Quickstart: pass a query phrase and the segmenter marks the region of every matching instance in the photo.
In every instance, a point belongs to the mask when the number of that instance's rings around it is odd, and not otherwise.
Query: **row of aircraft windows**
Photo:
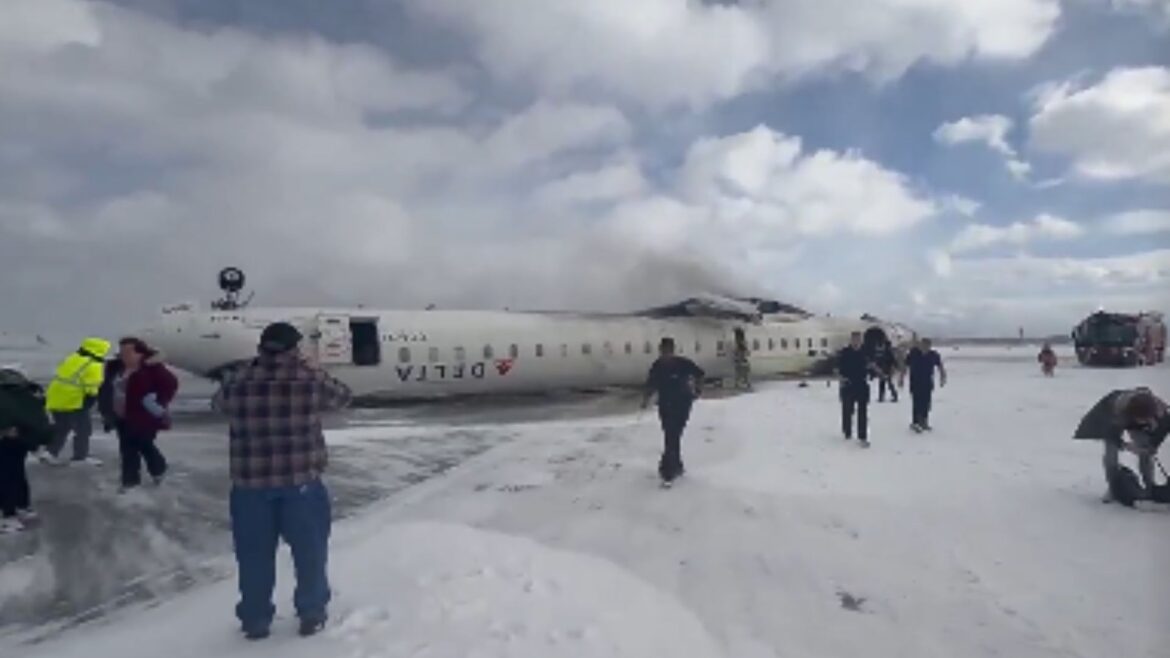
[[[412,359],[412,349],[404,346],[398,349],[398,359],[400,363],[410,363]],[[436,347],[428,347],[427,360],[433,363],[441,360],[440,348]],[[457,345],[454,349],[454,360],[458,362],[466,361],[466,348]],[[488,359],[496,358],[493,345],[484,345],[482,352],[483,358]],[[509,358],[518,358],[520,351],[518,344],[510,344],[507,352]],[[543,358],[546,354],[545,346],[539,343],[534,345],[534,356]],[[654,347],[651,341],[644,341],[641,352],[648,355],[654,353]],[[590,356],[593,352],[592,344],[587,342],[580,345],[581,354]],[[562,358],[569,357],[569,344],[559,344],[559,353]],[[614,348],[611,342],[604,342],[602,348],[606,355],[614,355]],[[630,342],[625,342],[623,350],[624,354],[631,356],[634,352],[634,345]],[[716,341],[716,352],[720,354],[725,353],[725,341]],[[772,351],[776,350],[777,340],[770,338],[767,341],[767,350]],[[761,351],[761,341],[755,338],[752,342],[752,351]],[[702,343],[697,340],[694,344],[694,354],[702,354]],[[789,349],[788,339],[783,338],[779,340],[780,349],[785,350]],[[809,338],[804,341],[806,349],[812,349],[814,345],[813,339]],[[827,349],[829,345],[828,338],[821,338],[820,343],[821,348]],[[794,349],[801,349],[803,343],[798,337],[794,342]]]

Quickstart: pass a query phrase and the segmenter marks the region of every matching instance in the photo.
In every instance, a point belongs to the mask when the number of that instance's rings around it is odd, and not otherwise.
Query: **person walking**
[[[641,407],[647,409],[651,397],[656,395],[658,413],[664,437],[664,447],[658,468],[659,476],[667,487],[686,471],[681,456],[681,437],[688,422],[694,401],[701,393],[705,372],[691,360],[675,353],[674,338],[662,337],[659,347],[659,356],[652,365],[647,376]]]
[[[894,383],[894,374],[897,364],[897,358],[891,345],[884,341],[877,344],[874,360],[879,372],[879,392],[878,403],[884,402],[888,387],[892,403],[898,403],[898,390]]]
[[[1042,367],[1042,372],[1045,377],[1053,377],[1055,368],[1057,365],[1057,357],[1050,344],[1051,343],[1045,342],[1037,358]]]
[[[40,386],[29,381],[20,366],[6,366],[0,369],[0,535],[22,531],[38,519],[32,506],[30,485],[27,477],[26,462],[29,453],[47,444],[52,440],[53,430],[44,407],[44,395]]]
[[[879,374],[864,347],[862,333],[854,331],[851,335],[850,345],[841,350],[838,355],[837,363],[840,380],[839,394],[841,405],[841,416],[842,430],[845,440],[851,440],[853,433],[853,419],[856,414],[858,439],[863,447],[869,447],[868,434],[868,407],[871,392],[868,380],[869,376]]]
[[[933,429],[929,423],[929,415],[931,411],[934,386],[934,372],[937,367],[940,374],[939,386],[945,387],[947,380],[947,374],[939,353],[933,349],[931,340],[923,338],[911,349],[906,358],[906,368],[899,377],[899,386],[903,385],[907,370],[910,378],[910,391],[912,399],[912,419],[911,428],[916,432]]]
[[[103,361],[111,346],[109,341],[91,337],[83,340],[78,350],[64,359],[58,366],[46,392],[46,408],[52,416],[54,435],[45,452],[40,457],[42,462],[57,465],[66,463],[60,455],[72,432],[73,436],[72,462],[78,464],[101,465],[101,460],[90,456],[90,440],[92,433],[92,408],[98,394],[103,378]]]
[[[167,461],[156,443],[159,432],[170,429],[171,423],[168,408],[178,391],[178,380],[163,363],[161,355],[138,338],[128,337],[119,341],[119,357],[106,364],[102,385],[99,390],[98,403],[105,431],[115,430],[118,438],[121,467],[121,492],[141,485],[141,473],[143,461],[156,486],[160,484],[168,468]]]
[[[275,610],[271,599],[275,583],[275,556],[281,537],[291,548],[297,581],[294,598],[301,636],[315,635],[325,624],[331,593],[327,576],[328,543],[331,529],[331,508],[328,490],[321,479],[328,460],[321,419],[322,412],[340,410],[351,402],[351,392],[346,386],[303,358],[298,350],[302,334],[289,323],[277,322],[263,329],[256,359],[228,374],[212,401],[212,407],[230,418],[231,523],[234,549],[238,567],[240,599],[235,611],[245,637],[254,641],[268,637]]]
[[[750,352],[744,330],[741,328],[735,328],[734,335],[733,353],[732,353],[735,378],[735,388],[740,389],[751,390],[750,369]]]

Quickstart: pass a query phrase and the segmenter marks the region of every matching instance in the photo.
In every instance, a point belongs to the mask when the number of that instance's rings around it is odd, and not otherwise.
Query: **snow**
[[[659,490],[654,472],[660,440],[653,413],[495,426],[513,439],[440,476],[396,495],[336,528],[332,550],[333,618],[323,635],[306,640],[295,637],[287,553],[276,598],[281,616],[269,641],[248,644],[234,630],[235,583],[217,582],[153,607],[129,610],[34,646],[0,647],[0,654],[36,658],[104,655],[237,658],[247,656],[432,657],[493,656],[850,657],[1162,657],[1170,643],[1165,548],[1170,537],[1170,509],[1156,505],[1135,510],[1104,504],[1099,443],[1069,438],[1081,414],[1111,388],[1144,384],[1165,395],[1170,391],[1170,367],[1101,371],[1063,365],[1053,380],[1041,377],[1032,349],[948,359],[949,385],[937,392],[932,434],[908,431],[909,401],[871,405],[871,450],[841,439],[835,386],[765,383],[753,394],[699,402],[683,441],[688,474],[670,491]],[[358,443],[409,429],[364,427],[337,436]],[[10,588],[28,580],[31,563],[13,575],[0,570],[0,581]]]

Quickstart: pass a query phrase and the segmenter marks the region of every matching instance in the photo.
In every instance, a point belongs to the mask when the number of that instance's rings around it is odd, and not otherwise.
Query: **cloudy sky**
[[[877,313],[948,335],[1063,331],[1095,307],[1170,307],[1170,0],[329,0],[3,0],[0,6],[0,329],[72,333],[140,325],[167,301],[212,298],[219,267],[243,266],[261,302],[403,306],[625,309],[666,302],[699,290],[769,295],[835,314]]]

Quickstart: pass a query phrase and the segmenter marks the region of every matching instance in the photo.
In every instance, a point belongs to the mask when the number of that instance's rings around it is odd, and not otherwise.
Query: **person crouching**
[[[1082,418],[1074,434],[1074,439],[1098,439],[1104,442],[1103,466],[1108,489],[1102,501],[1112,503],[1116,489],[1120,486],[1118,477],[1122,470],[1119,461],[1120,452],[1124,450],[1137,455],[1143,490],[1138,498],[1147,499],[1152,497],[1154,486],[1154,460],[1158,450],[1170,431],[1170,414],[1166,403],[1144,387],[1115,390],[1102,397]],[[1126,434],[1130,441],[1123,440]]]
[[[0,534],[18,532],[37,519],[31,504],[31,494],[26,468],[27,455],[52,441],[54,429],[44,408],[44,393],[40,386],[30,381],[19,367],[7,366],[0,369],[0,514]]]
[[[119,358],[107,362],[103,383],[99,393],[99,409],[103,418],[105,432],[115,430],[118,438],[121,463],[121,491],[140,486],[143,461],[156,486],[160,484],[168,468],[167,462],[156,441],[159,432],[171,429],[168,407],[179,389],[177,379],[162,362],[161,356],[140,339],[129,337],[119,341]]]

